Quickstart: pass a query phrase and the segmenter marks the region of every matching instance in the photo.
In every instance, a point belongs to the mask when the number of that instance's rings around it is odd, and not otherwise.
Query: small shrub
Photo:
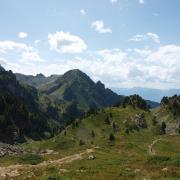
[[[43,159],[41,156],[33,154],[26,154],[28,155],[24,155],[24,156],[20,158],[20,162],[24,164],[30,164],[35,165],[40,163],[44,160]]]
[[[109,117],[113,118],[112,117],[112,113],[110,111]]]
[[[116,128],[116,123],[114,121],[112,125],[114,131],[116,131],[117,127]]]
[[[72,124],[72,129],[75,129],[76,125],[76,123],[74,121]]]
[[[109,118],[108,115],[105,119],[105,124],[110,125],[111,123]]]
[[[171,160],[171,164],[173,165],[180,166],[180,156],[174,156],[176,157],[172,157]]]
[[[180,135],[180,125],[179,123],[178,132]]]
[[[44,138],[48,139],[51,138],[51,133],[46,131],[46,132],[43,133]]]
[[[112,141],[116,140],[115,139],[115,137],[113,133],[112,132],[109,136],[109,140]]]
[[[150,164],[158,164],[165,165],[169,162],[167,161],[170,161],[170,157],[165,156],[161,156],[155,155],[150,157],[149,157],[147,161],[149,165]]]
[[[166,123],[164,122],[162,122],[161,127],[161,134],[166,134]]]
[[[180,156],[176,156],[169,158],[171,157],[164,156],[160,156],[154,155],[156,156],[149,157],[147,162],[150,164],[154,164],[159,165],[157,164],[164,165],[171,165],[180,166]]]
[[[91,135],[93,139],[95,137],[95,133],[92,129]]]
[[[126,135],[127,134],[129,134],[129,129],[127,127],[125,130]]]
[[[85,142],[82,140],[80,140],[79,143],[80,146],[85,145]]]
[[[153,116],[152,121],[152,125],[155,126],[158,124],[157,117],[155,116]]]
[[[76,122],[75,125],[77,128],[79,126],[78,122]]]
[[[52,175],[48,177],[47,176],[47,180],[62,180],[62,178],[58,175]]]
[[[59,172],[58,168],[51,166],[49,168],[49,165],[46,169],[47,172],[48,170],[48,173],[54,174]]]
[[[67,134],[67,132],[65,130],[64,133],[65,137]]]

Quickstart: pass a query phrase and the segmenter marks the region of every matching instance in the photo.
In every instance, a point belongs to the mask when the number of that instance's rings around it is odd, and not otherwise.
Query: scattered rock
[[[89,155],[88,158],[88,160],[94,160],[95,158],[95,156],[93,155]]]
[[[136,114],[134,118],[132,116],[131,118],[134,122],[135,120],[135,122],[139,128],[147,128],[147,124],[146,119],[144,113],[140,113],[142,114]]]
[[[7,175],[10,177],[14,177],[19,176],[19,174],[18,170],[14,170],[12,171]]]
[[[140,169],[135,169],[134,172],[137,173],[141,171]]]
[[[47,155],[54,154],[58,154],[58,152],[53,151],[55,150],[46,149],[44,151],[43,149],[40,153],[40,155]]]
[[[65,169],[60,169],[59,172],[62,173],[66,173],[70,171],[66,169]]]
[[[168,170],[168,168],[166,167],[162,169],[163,172],[167,172]]]
[[[94,147],[94,149],[101,149],[99,148],[101,147],[98,146]]]
[[[25,153],[23,149],[19,147],[3,143],[0,143],[0,157],[2,157],[6,155],[13,155],[24,154]]]

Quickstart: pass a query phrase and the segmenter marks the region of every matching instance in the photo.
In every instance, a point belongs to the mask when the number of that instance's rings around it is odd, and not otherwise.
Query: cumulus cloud
[[[134,48],[134,49],[130,51],[133,52],[134,52],[138,55],[142,57],[145,57],[151,54],[152,52],[152,50],[148,49],[141,49]]]
[[[88,14],[87,13],[85,9],[81,9],[80,12],[80,14],[84,16],[84,15]]]
[[[139,0],[139,4],[144,4],[145,3],[144,0]]]
[[[160,39],[159,35],[156,34],[151,32],[146,33],[148,34],[140,35],[136,35],[134,36],[130,39],[128,40],[133,41],[139,42],[143,41],[152,40],[156,43],[159,44],[160,43]]]
[[[175,88],[180,87],[180,83],[178,83],[180,78],[180,46],[170,45],[161,46],[155,50],[147,49],[132,49],[127,51],[123,51],[119,49],[109,50],[105,50],[98,52],[102,57],[103,61],[98,61],[99,63],[98,67],[103,67],[100,71],[96,70],[96,76],[105,82],[110,86],[118,87],[127,87],[140,86],[152,88],[152,87],[161,88],[170,88],[174,87]]]
[[[118,2],[118,0],[110,0],[111,3],[114,4]]]
[[[34,47],[30,46],[27,45],[23,43],[19,43],[12,41],[0,41],[0,56],[2,57],[7,55],[7,56],[11,54],[12,52],[15,58],[17,55],[19,59],[19,61],[28,62],[34,61],[35,62],[39,62],[43,61],[39,55],[37,50]]]
[[[155,43],[160,43],[160,38],[157,34],[149,32],[148,34],[147,32],[147,36],[152,39]]]
[[[42,40],[35,40],[34,42],[35,46],[38,46],[41,41]]]
[[[67,33],[62,31],[59,32],[54,33],[56,34],[51,34],[51,32],[48,36],[48,40],[51,47],[51,49],[52,49],[59,53],[80,53],[88,48],[85,42],[80,37],[73,35],[68,32]]]
[[[19,33],[18,37],[24,39],[22,38],[27,38],[28,36],[29,35],[25,32],[19,32]]]
[[[165,45],[167,46],[162,46],[158,49],[159,50],[152,53],[148,56],[148,61],[153,62],[151,63],[157,64],[166,68],[171,68],[173,69],[179,67],[180,69],[180,46],[172,45]]]
[[[98,20],[93,22],[92,21],[91,27],[95,29],[95,31],[99,32],[100,33],[112,33],[112,31],[110,27],[105,27],[104,22],[102,20]]]
[[[145,35],[141,35],[137,34],[139,35],[135,35],[130,39],[128,40],[133,41],[139,42],[142,41],[147,40],[147,36]]]

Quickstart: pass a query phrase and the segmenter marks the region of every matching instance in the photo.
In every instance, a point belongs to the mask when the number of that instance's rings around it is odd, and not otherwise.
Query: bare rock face
[[[0,143],[0,157],[2,157],[6,155],[13,155],[24,154],[25,153],[24,150],[18,147],[3,143]]]
[[[147,128],[147,124],[146,119],[144,115],[144,113],[140,114],[137,114],[134,119],[134,120],[139,128],[144,128],[142,129]]]

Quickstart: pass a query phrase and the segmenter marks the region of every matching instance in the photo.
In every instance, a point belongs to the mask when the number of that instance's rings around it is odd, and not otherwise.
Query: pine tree
[[[161,132],[162,134],[166,134],[166,123],[164,122],[162,122],[161,127]]]
[[[95,133],[92,129],[91,135],[93,139],[95,137]]]
[[[115,137],[113,133],[112,132],[109,136],[109,140],[112,141],[116,140],[115,139]]]

